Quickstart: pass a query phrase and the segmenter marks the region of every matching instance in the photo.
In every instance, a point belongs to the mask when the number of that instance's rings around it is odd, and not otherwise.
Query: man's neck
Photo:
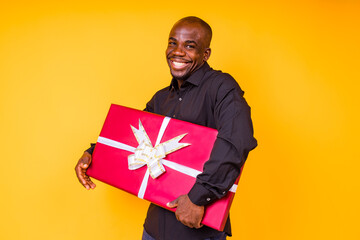
[[[181,86],[184,82],[184,80],[179,80],[177,79],[178,88],[180,89]]]

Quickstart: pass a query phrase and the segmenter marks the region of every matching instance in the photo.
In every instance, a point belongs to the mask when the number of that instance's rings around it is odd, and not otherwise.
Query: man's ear
[[[204,52],[204,56],[203,60],[206,62],[210,57],[211,53],[211,48],[206,48]]]

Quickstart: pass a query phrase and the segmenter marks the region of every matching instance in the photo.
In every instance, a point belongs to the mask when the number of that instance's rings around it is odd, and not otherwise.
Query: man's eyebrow
[[[194,41],[192,40],[191,40],[187,40],[184,42],[188,43],[192,43],[196,45],[198,44]]]
[[[186,40],[185,43],[190,44],[192,44],[199,45],[195,42],[197,41],[190,40]],[[169,37],[169,41],[172,40],[173,41],[177,41],[177,39],[173,37]]]
[[[191,44],[199,45],[195,42],[197,41],[190,40],[186,40],[188,41],[184,41],[188,44],[193,43]]]

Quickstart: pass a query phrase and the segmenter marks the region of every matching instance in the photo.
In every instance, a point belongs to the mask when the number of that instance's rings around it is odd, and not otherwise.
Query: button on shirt
[[[205,126],[218,130],[218,135],[213,147],[210,158],[204,165],[203,172],[197,176],[196,182],[188,194],[191,201],[198,205],[207,205],[220,198],[226,194],[237,178],[249,152],[258,145],[253,135],[253,130],[249,107],[243,96],[244,92],[240,88],[236,81],[228,74],[213,70],[205,61],[202,67],[192,74],[179,88],[175,79],[173,79],[170,86],[158,91],[146,105],[146,111],[167,116]],[[151,203],[144,226],[147,232],[156,239],[203,239],[217,235],[218,231],[205,226],[199,229],[191,229],[177,221],[174,213],[152,204]],[[224,230],[227,234],[231,235],[230,224],[228,220]]]

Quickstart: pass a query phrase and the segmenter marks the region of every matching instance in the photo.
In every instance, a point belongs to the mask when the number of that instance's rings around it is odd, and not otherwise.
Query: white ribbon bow
[[[162,163],[164,157],[168,154],[190,145],[191,144],[185,143],[179,143],[179,141],[187,134],[183,134],[169,140],[160,144],[157,143],[154,148],[140,120],[139,121],[139,130],[132,126],[131,127],[136,138],[139,144],[134,153],[128,156],[128,166],[129,170],[135,170],[142,167],[142,166],[147,165],[150,176],[154,179],[161,175],[166,171]]]

